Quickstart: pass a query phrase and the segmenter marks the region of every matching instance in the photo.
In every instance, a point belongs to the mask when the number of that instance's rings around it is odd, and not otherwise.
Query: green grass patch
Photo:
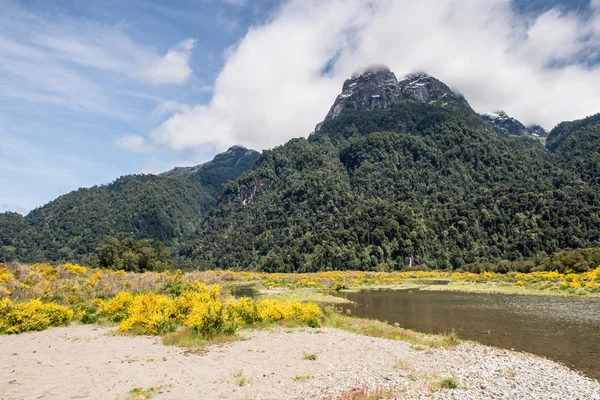
[[[457,389],[459,385],[458,384],[457,380],[454,378],[451,377],[443,379],[440,383],[440,387],[442,388],[451,389]]]
[[[392,326],[380,321],[351,317],[340,313],[331,308],[325,308],[325,320],[323,325],[329,327],[348,331],[354,333],[369,336],[408,342],[416,346],[441,347],[448,347],[457,345],[461,342],[457,335],[453,332],[447,335],[427,335],[398,327]]]
[[[312,375],[297,375],[292,379],[295,381],[308,381],[314,378],[313,377]]]
[[[200,334],[187,327],[183,327],[175,332],[164,335],[162,339],[163,344],[173,346],[181,347],[192,353],[200,353],[204,351],[204,348],[211,345],[227,343],[243,340],[246,339],[237,334],[229,334],[221,333],[209,339],[206,338]]]
[[[127,398],[127,400],[142,400],[149,399],[153,397],[158,394],[162,394],[167,386],[172,386],[168,385],[166,386],[159,386],[146,388],[142,388],[136,387],[129,391]]]
[[[352,303],[350,300],[327,293],[327,290],[323,289],[309,288],[299,288],[278,287],[271,289],[262,289],[258,291],[259,297],[285,301],[309,302],[323,304],[331,304]]]

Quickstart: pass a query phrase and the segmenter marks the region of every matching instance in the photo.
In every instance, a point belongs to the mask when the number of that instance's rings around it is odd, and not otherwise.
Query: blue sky
[[[155,173],[180,165],[195,165],[236,143],[260,150],[282,144],[291,137],[306,136],[325,114],[349,74],[372,63],[387,63],[398,75],[424,69],[465,94],[477,112],[503,109],[527,123],[539,122],[549,129],[560,120],[578,118],[600,111],[600,95],[596,93],[600,77],[597,66],[600,31],[600,6],[598,1],[488,0],[393,1],[387,0],[303,0],[99,1],[0,1],[0,211],[26,212],[74,189],[110,182],[119,176],[134,173]]]

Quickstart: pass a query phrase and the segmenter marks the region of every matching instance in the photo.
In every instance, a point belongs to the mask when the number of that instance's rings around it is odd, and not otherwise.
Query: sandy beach
[[[475,399],[600,399],[600,383],[551,361],[531,355],[473,344],[462,344],[457,347],[429,349],[407,343],[357,335],[336,329],[282,328],[241,332],[246,340],[208,347],[203,354],[190,354],[180,348],[162,345],[158,337],[134,337],[114,335],[114,329],[89,325],[72,325],[64,327],[0,338],[0,399],[128,399],[137,394],[140,399],[147,393],[158,399],[335,399],[345,391],[355,388],[367,388],[393,391],[398,398]],[[440,388],[440,381],[451,377],[458,385],[457,389]]]

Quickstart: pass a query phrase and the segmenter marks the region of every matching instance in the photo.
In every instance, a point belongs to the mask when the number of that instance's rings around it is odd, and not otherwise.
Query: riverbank
[[[191,354],[177,347],[164,346],[157,337],[112,335],[114,329],[90,325],[73,325],[44,331],[1,337],[0,356],[3,362],[0,368],[0,399],[56,399],[75,398],[98,399],[140,399],[152,397],[158,399],[354,399],[351,394],[366,390],[378,391],[382,396],[411,399],[435,398],[478,399],[506,398],[515,399],[600,399],[600,384],[554,362],[531,355],[474,344],[440,347],[417,346],[412,343],[364,336],[332,328],[277,328],[240,332],[246,340],[208,347],[201,355]]]
[[[523,287],[496,284],[492,283],[450,283],[441,285],[437,284],[433,285],[429,284],[418,284],[409,282],[404,284],[388,285],[365,285],[350,287],[342,291],[355,292],[362,290],[375,290],[379,289],[390,290],[417,290],[440,291],[447,291],[473,293],[508,294],[515,295],[545,296],[568,297],[591,298],[600,298],[600,292],[572,291],[560,291],[548,289],[538,289],[521,286]]]

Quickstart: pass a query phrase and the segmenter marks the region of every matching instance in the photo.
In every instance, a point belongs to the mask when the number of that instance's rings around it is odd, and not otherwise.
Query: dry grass
[[[374,400],[393,399],[397,399],[401,398],[398,393],[390,389],[381,387],[373,389],[369,389],[365,386],[350,389],[339,394],[340,395],[333,396],[329,395],[328,400]]]
[[[150,387],[145,389],[137,387],[133,389],[129,392],[127,396],[127,400],[144,400],[149,399],[153,397],[158,394],[162,394],[165,388],[172,385],[168,385],[166,386],[162,386]]]
[[[184,348],[187,352],[196,354],[204,352],[207,346],[229,343],[242,340],[246,340],[245,338],[237,334],[220,334],[208,339],[205,338],[201,335],[184,326],[175,332],[173,333],[166,334],[162,339],[163,344],[175,346]]]

